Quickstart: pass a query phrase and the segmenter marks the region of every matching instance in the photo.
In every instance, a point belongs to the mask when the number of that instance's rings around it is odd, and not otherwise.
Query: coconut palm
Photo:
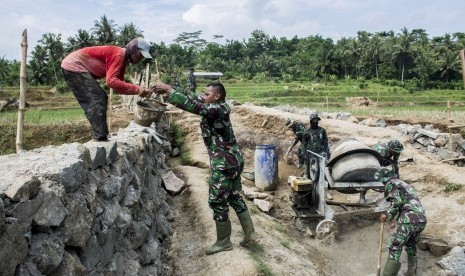
[[[92,34],[96,37],[99,44],[102,45],[108,44],[112,44],[116,43],[116,34],[117,26],[114,22],[113,20],[108,20],[106,16],[107,15],[102,15],[99,20],[94,21],[94,26],[92,29]]]
[[[120,46],[124,46],[133,39],[137,37],[143,37],[143,33],[144,32],[139,29],[131,22],[131,23],[124,24],[120,29],[120,31],[119,35],[117,39],[119,47]]]
[[[393,57],[398,63],[400,67],[401,71],[401,83],[403,83],[407,64],[407,62],[411,59],[412,51],[411,47],[413,39],[412,34],[404,27],[399,35],[397,39],[397,44],[394,45],[394,48]]]
[[[78,28],[78,33],[73,37],[68,38],[68,41],[66,45],[66,52],[69,52],[74,51],[78,49],[95,45],[96,41],[94,37],[87,30],[79,29]]]

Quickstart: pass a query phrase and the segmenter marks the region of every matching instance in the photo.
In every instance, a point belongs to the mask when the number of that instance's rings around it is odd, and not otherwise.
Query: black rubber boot
[[[417,256],[412,256],[408,255],[408,268],[406,273],[405,276],[416,276],[417,274]]]
[[[217,239],[217,241],[206,250],[206,254],[209,255],[217,253],[223,251],[232,250],[232,244],[230,240],[231,232],[231,221],[225,221],[223,222],[219,221],[215,221],[216,225]]]
[[[250,216],[249,211],[246,211],[239,214],[238,215],[242,228],[244,232],[244,239],[240,243],[241,246],[246,247],[252,243],[257,242],[258,240],[258,236],[254,229],[254,226],[252,220]]]
[[[396,276],[398,273],[400,269],[401,265],[401,263],[391,259],[388,259],[386,264],[382,275],[385,276]]]

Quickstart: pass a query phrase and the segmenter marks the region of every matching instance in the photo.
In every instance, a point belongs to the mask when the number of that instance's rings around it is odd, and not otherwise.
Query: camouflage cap
[[[285,122],[285,126],[289,128],[293,125],[294,121],[292,118],[287,118]]]
[[[393,151],[394,152],[399,153],[403,151],[403,146],[400,142],[399,140],[394,140],[396,139],[389,141],[387,145],[389,150]]]
[[[310,122],[311,121],[316,119],[317,120],[321,120],[321,119],[318,114],[319,113],[313,113],[309,115]]]

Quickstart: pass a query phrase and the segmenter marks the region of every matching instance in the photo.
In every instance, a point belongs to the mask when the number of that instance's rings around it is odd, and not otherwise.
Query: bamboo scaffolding
[[[108,127],[110,134],[112,131],[112,125],[113,109],[112,102],[113,92],[113,88],[110,88],[109,99],[109,114],[108,123]]]
[[[27,29],[25,29],[22,34],[22,41],[21,45],[22,47],[22,57],[20,69],[20,94],[18,112],[17,134],[16,137],[16,153],[18,154],[22,153],[23,137],[24,115],[25,111],[26,85],[26,64],[28,43],[27,42]]]

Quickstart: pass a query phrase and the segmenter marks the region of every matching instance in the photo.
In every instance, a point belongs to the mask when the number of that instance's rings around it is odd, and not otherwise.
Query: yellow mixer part
[[[313,184],[311,180],[307,178],[303,177],[298,177],[294,179],[293,180],[291,184],[292,187],[295,192],[303,191],[307,191],[311,190],[312,184]]]

